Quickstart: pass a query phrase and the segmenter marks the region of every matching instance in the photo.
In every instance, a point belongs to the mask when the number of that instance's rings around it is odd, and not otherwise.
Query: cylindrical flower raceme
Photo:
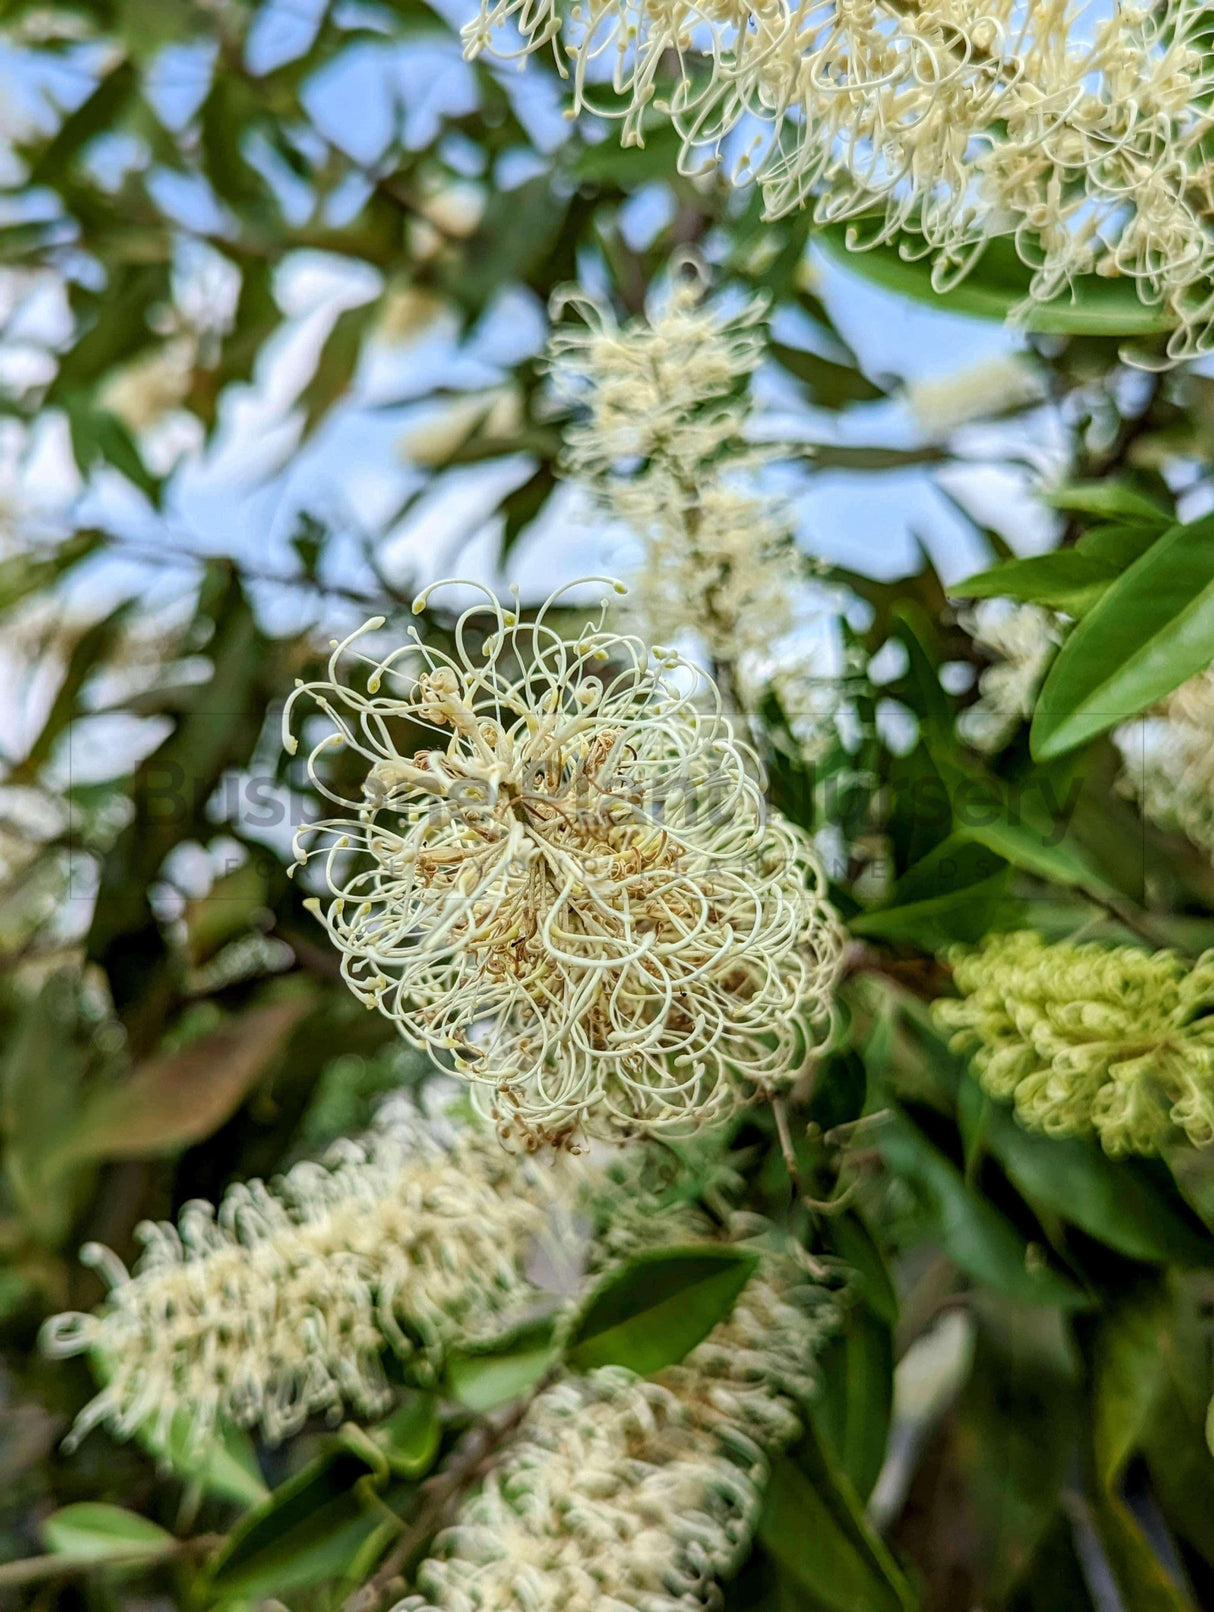
[[[1007,743],[1019,726],[1032,716],[1037,695],[1063,633],[1057,613],[1033,603],[1020,603],[1005,599],[982,600],[961,619],[978,647],[992,656],[992,663],[979,676],[979,698],[958,716],[958,730],[962,738],[979,750],[995,752]]]
[[[824,876],[804,833],[764,805],[753,756],[733,735],[712,682],[673,652],[653,661],[641,641],[602,630],[602,612],[575,643],[566,642],[547,619],[556,594],[526,623],[487,592],[488,606],[467,609],[456,624],[452,655],[414,640],[372,664],[364,691],[344,679],[342,661],[360,634],[334,647],[328,680],[297,688],[283,717],[288,749],[301,699],[315,703],[329,726],[308,763],[318,788],[352,815],[306,826],[296,838],[299,863],[321,860],[333,898],[322,915],[355,995],[393,1019],[412,1043],[445,1053],[504,1137],[571,1146],[580,1134],[621,1135],[696,1124],[794,1078],[829,1025],[842,947],[839,923],[823,892]],[[326,784],[316,764],[335,743],[356,753],[367,766],[361,801],[347,802]],[[404,722],[429,728],[436,744],[407,755],[397,752],[392,725]],[[487,614],[489,631],[475,654],[472,623]]]
[[[97,1313],[57,1315],[44,1327],[43,1348],[54,1357],[90,1353],[105,1385],[77,1419],[75,1441],[101,1422],[122,1438],[150,1425],[164,1433],[178,1411],[188,1417],[194,1438],[203,1441],[220,1415],[276,1441],[295,1431],[314,1413],[379,1415],[391,1400],[380,1358],[389,1347],[402,1356],[438,1348],[452,1335],[467,1336],[528,1297],[524,1263],[549,1220],[550,1172],[506,1153],[492,1135],[468,1129],[441,1143],[419,1126],[407,1143],[390,1135],[340,1146],[329,1164],[301,1163],[272,1185],[254,1181],[229,1188],[217,1209],[199,1200],[185,1206],[177,1225],[146,1223],[140,1230],[146,1249],[130,1275],[112,1252],[92,1244],[82,1255],[101,1268],[111,1290]]]
[[[748,442],[752,404],[746,381],[764,358],[766,301],[757,297],[732,314],[711,306],[695,279],[683,278],[653,314],[619,324],[610,308],[579,293],[557,293],[553,311],[569,308],[580,317],[555,327],[548,348],[556,391],[580,412],[565,434],[565,470],[640,538],[644,551],[628,607],[644,638],[667,643],[691,631],[744,697],[795,666],[805,689],[799,704],[813,703],[805,643],[792,641],[821,608],[806,582],[806,562],[791,539],[792,514],[755,480],[772,451]]]
[[[442,1534],[416,1576],[422,1595],[402,1602],[396,1612],[497,1612],[525,1607],[530,1612],[692,1612],[720,1598],[716,1581],[739,1566],[758,1526],[770,1456],[797,1435],[798,1407],[813,1390],[813,1356],[830,1328],[806,1313],[770,1268],[751,1280],[728,1319],[680,1364],[647,1381],[621,1368],[606,1368],[549,1387],[531,1405],[518,1436]]]
[[[1214,951],[1189,964],[1171,952],[1150,953],[1127,946],[1107,948],[1095,943],[1048,945],[1034,932],[990,936],[979,950],[954,955],[952,962],[961,1000],[940,999],[933,1008],[939,1022],[952,1031],[952,1048],[970,1054],[978,1079],[993,1097],[1013,1100],[1017,1116],[1025,1125],[1052,1135],[1096,1134],[1110,1154],[1151,1153],[1180,1135],[1197,1147],[1214,1143],[1214,966]]]
[[[1153,713],[1118,730],[1115,736],[1123,757],[1122,786],[1140,802],[1143,815],[1164,829],[1182,833],[1214,860],[1214,667],[1181,684]]]
[[[564,8],[552,0],[485,0],[463,31],[466,55],[512,48],[494,42],[513,24],[521,55],[551,45],[561,72],[573,72],[573,107],[623,119],[623,142],[642,144],[647,113],[670,117],[682,139],[681,169],[701,172],[732,148],[734,182],[759,182],[770,218],[812,203],[818,223],[849,226],[846,242],[853,250],[885,243],[909,229],[922,238],[937,290],[946,290],[971,270],[993,237],[1005,237],[1030,272],[1021,317],[1065,292],[1076,276],[1093,274],[1132,281],[1144,303],[1159,304],[1173,359],[1206,350],[1214,340],[1214,235],[1206,228],[1211,171],[1208,102],[1214,79],[1201,0],[1116,0],[1096,13],[1081,0],[1046,5],[1014,0],[921,0],[911,8],[883,0],[763,0],[733,8],[588,0]]]

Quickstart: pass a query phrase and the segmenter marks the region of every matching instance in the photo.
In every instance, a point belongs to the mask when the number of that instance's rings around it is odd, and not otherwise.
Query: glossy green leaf
[[[827,1344],[818,1358],[819,1388],[812,1405],[814,1425],[831,1450],[861,1501],[868,1499],[884,1464],[889,1440],[894,1364],[891,1328],[862,1303],[849,1310],[844,1326]]]
[[[622,1365],[645,1377],[679,1361],[730,1313],[734,1303],[758,1267],[759,1257],[755,1252],[737,1247],[704,1245],[646,1250],[600,1280],[575,1320],[565,1344],[565,1360],[573,1370],[584,1371],[607,1365]]]
[[[991,929],[1011,927],[1016,921],[1019,905],[1008,895],[1008,862],[983,846],[953,834],[911,867],[896,884],[888,904],[857,915],[848,924],[854,934],[915,943],[932,951],[957,942],[974,942]]]
[[[370,1436],[381,1448],[392,1472],[401,1477],[416,1477],[426,1472],[433,1463],[440,1445],[441,1429],[436,1395],[427,1392],[413,1391],[406,1395],[404,1401],[393,1414],[370,1431]]]
[[[976,266],[948,291],[937,291],[932,284],[932,265],[929,257],[904,257],[898,245],[861,246],[864,225],[834,225],[815,231],[813,238],[844,266],[883,288],[948,311],[1003,321],[1017,311],[1024,328],[1041,333],[1134,337],[1165,332],[1176,323],[1166,311],[1141,301],[1133,284],[1089,276],[1077,280],[1072,288],[1051,301],[1026,307],[1032,273],[1020,260],[1010,237],[991,238]],[[921,244],[911,239],[911,250],[921,250]]]
[[[1123,1295],[1103,1321],[1094,1350],[1092,1444],[1095,1472],[1093,1511],[1102,1542],[1125,1603],[1140,1612],[1196,1612],[1195,1606],[1159,1558],[1141,1524],[1121,1494],[1121,1478],[1165,1392],[1167,1381],[1162,1339],[1166,1336],[1171,1305],[1165,1288],[1146,1284]]]
[[[1174,1262],[1205,1264],[1214,1263],[1214,1238],[1185,1204],[1164,1169],[1143,1160],[1112,1160],[1094,1138],[1048,1137],[1019,1125],[1006,1105],[993,1102],[967,1077],[958,1092],[962,1113],[983,1106],[983,1141],[1030,1204],[1051,1211],[1131,1259],[1160,1264]]]
[[[1110,521],[1146,524],[1160,534],[1175,522],[1167,508],[1122,482],[1111,480],[1098,481],[1066,484],[1047,493],[1044,500],[1053,507],[1064,512],[1088,514]]]
[[[79,1502],[62,1508],[49,1516],[42,1525],[43,1539],[49,1552],[82,1563],[151,1563],[164,1558],[176,1548],[177,1542],[170,1533],[145,1517],[115,1505],[101,1502]]]
[[[957,1167],[932,1144],[904,1112],[890,1112],[874,1139],[888,1166],[918,1191],[929,1213],[932,1232],[946,1253],[970,1276],[1017,1300],[1066,1308],[1082,1307],[1091,1301],[1069,1277],[1052,1267],[1043,1248],[1029,1246],[1021,1235],[984,1197],[969,1188]]]
[[[1214,660],[1214,515],[1172,528],[1110,586],[1104,595],[1069,635],[1053,663],[1039,696],[1031,733],[1033,756],[1040,761],[1059,756],[1154,704]]]
[[[949,592],[959,598],[1008,598],[1039,603],[1080,615],[1097,599],[1118,574],[1115,565],[1073,549],[1066,549],[1027,558],[1011,560],[950,585]]]
[[[910,1612],[918,1603],[911,1587],[868,1520],[851,1484],[831,1453],[811,1428],[790,1452],[774,1459],[759,1532],[761,1543],[796,1584],[799,1605],[806,1612]]]
[[[530,1391],[543,1377],[557,1357],[551,1317],[524,1324],[474,1350],[451,1350],[446,1360],[444,1383],[451,1395],[471,1410],[482,1413]]]
[[[375,1482],[363,1460],[345,1451],[323,1456],[275,1490],[269,1498],[244,1516],[210,1566],[205,1585],[212,1600],[280,1598],[286,1593],[342,1576],[357,1553],[384,1524],[384,1513],[371,1501]]]
[[[976,1307],[977,1325],[972,1366],[958,1406],[955,1446],[974,1536],[972,1550],[985,1604],[1001,1605],[1029,1573],[1037,1553],[1061,1510],[1063,1490],[1076,1465],[1082,1416],[1078,1364],[1059,1313],[1028,1306],[992,1302],[988,1294]]]

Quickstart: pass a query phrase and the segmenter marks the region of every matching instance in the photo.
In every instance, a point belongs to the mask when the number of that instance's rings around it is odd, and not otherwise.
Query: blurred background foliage
[[[102,1571],[0,1576],[0,1602],[106,1608],[172,1603],[335,1605],[363,1536],[283,1569],[304,1528],[321,1541],[367,1463],[314,1437],[207,1485],[97,1431],[69,1458],[58,1443],[90,1391],[86,1368],[44,1363],[34,1341],[47,1313],[96,1303],[101,1285],[75,1254],[91,1238],[131,1254],[136,1223],[285,1165],[364,1125],[377,1096],[426,1073],[386,1023],[355,1004],[284,866],[290,827],[317,804],[280,753],[275,709],[293,680],[318,670],[330,637],[374,611],[403,633],[414,585],[440,570],[567,567],[590,540],[558,483],[559,422],[537,357],[550,292],[579,277],[636,314],[678,250],[697,248],[726,292],[765,292],[776,313],[766,392],[790,450],[785,481],[822,542],[810,567],[843,603],[837,647],[850,722],[812,759],[774,696],[760,728],[777,803],[839,848],[836,898],[863,944],[844,996],[848,1032],[799,1116],[801,1175],[818,1208],[793,1203],[775,1139],[760,1116],[731,1138],[749,1200],[858,1273],[811,1429],[779,1467],[759,1546],[726,1597],[729,1608],[1181,1609],[1214,1604],[1214,1478],[1203,1426],[1211,1395],[1212,1185],[1201,1157],[1112,1163],[1094,1143],[1032,1136],[983,1095],[934,1030],[924,1004],[948,986],[936,948],[1017,923],[1126,939],[1141,929],[1192,952],[1214,943],[1214,872],[1194,846],[1147,826],[1114,788],[1121,761],[1107,737],[1041,768],[1030,761],[1025,723],[990,761],[961,745],[956,728],[990,656],[965,628],[944,583],[1017,553],[1080,548],[1102,512],[1080,497],[1051,515],[1034,490],[1103,482],[1154,501],[1161,525],[1205,511],[1214,438],[1214,388],[1203,372],[1127,370],[1108,321],[1081,301],[1055,332],[1006,338],[966,317],[1006,310],[994,260],[944,300],[893,253],[847,265],[803,215],[766,225],[754,196],[675,175],[669,129],[626,151],[594,120],[563,124],[552,66],[460,65],[456,9],[410,0],[0,0],[0,443],[5,503],[0,572],[6,688],[0,821],[0,1137],[0,1560],[13,1564],[48,1549],[47,1518],[75,1501],[114,1501],[180,1534],[226,1532],[247,1505],[322,1449],[314,1512],[258,1534],[240,1593],[200,1589],[184,1556],[139,1577]],[[1007,794],[1046,781],[1075,807],[1060,845],[1008,827]],[[1027,386],[976,381],[978,401],[915,378],[1015,347]],[[996,808],[985,830],[955,811],[958,779]],[[917,521],[928,476],[954,558]],[[1022,596],[1065,605],[1065,577],[1031,575]]]

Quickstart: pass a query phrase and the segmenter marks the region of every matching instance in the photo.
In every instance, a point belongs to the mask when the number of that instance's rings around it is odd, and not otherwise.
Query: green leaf
[[[14,554],[0,562],[0,614],[12,607],[52,584],[76,565],[96,553],[103,543],[102,534],[94,529],[73,534],[49,552],[33,550]]]
[[[922,242],[909,233],[900,244],[861,246],[863,224],[832,225],[816,230],[813,237],[835,259],[861,277],[895,292],[944,310],[1002,321],[1017,310],[1021,327],[1039,333],[1122,336],[1141,336],[1172,330],[1176,320],[1165,310],[1141,301],[1133,284],[1094,276],[1080,277],[1070,288],[1048,303],[1028,303],[1032,273],[1020,260],[1011,237],[994,237],[987,243],[976,266],[954,286],[941,293],[932,286],[932,264],[929,256],[903,257],[901,247],[922,252]]]
[[[303,439],[307,439],[325,416],[346,394],[357,370],[364,334],[378,312],[379,303],[377,299],[342,311],[338,316],[323,346],[313,374],[300,395],[299,402],[304,411]]]
[[[504,517],[502,541],[502,554],[507,554],[526,528],[541,512],[556,484],[556,479],[552,464],[545,461],[518,487],[513,490],[501,501],[500,512]]]
[[[1163,1342],[1168,1330],[1170,1302],[1165,1288],[1153,1283],[1125,1293],[1104,1317],[1094,1350],[1092,1440],[1095,1480],[1092,1513],[1126,1605],[1140,1612],[1196,1612],[1192,1603],[1165,1569],[1121,1493],[1121,1478],[1166,1390],[1167,1380]]]
[[[1173,527],[1109,587],[1105,594],[1069,635],[1053,663],[1040,694],[1030,734],[1033,757],[1041,762],[1059,756],[1156,703],[1214,660],[1214,514],[1192,523]]]
[[[429,1470],[438,1452],[441,1434],[437,1400],[434,1394],[415,1390],[407,1395],[403,1404],[384,1421],[370,1431],[370,1436],[381,1448],[392,1472],[400,1477],[417,1477]]]
[[[564,1349],[566,1363],[577,1372],[608,1365],[622,1365],[645,1377],[681,1360],[724,1319],[759,1265],[759,1256],[749,1249],[707,1245],[645,1250],[600,1280],[573,1324]]]
[[[1048,1137],[1019,1126],[1007,1105],[995,1103],[966,1075],[958,1092],[961,1113],[984,1106],[982,1129],[985,1144],[999,1160],[1009,1178],[1033,1208],[1045,1208],[1127,1257],[1145,1262],[1209,1264],[1214,1258],[1214,1238],[1188,1209],[1162,1167],[1154,1169],[1147,1160],[1113,1161],[1094,1138]]]
[[[359,1551],[384,1523],[383,1512],[371,1502],[376,1482],[364,1460],[344,1450],[322,1456],[278,1488],[269,1498],[244,1516],[210,1566],[205,1585],[212,1599],[264,1599],[342,1576]]]
[[[808,388],[813,402],[828,409],[839,409],[851,403],[877,400],[885,396],[885,391],[873,382],[856,366],[838,362],[808,350],[771,341],[768,348],[772,357],[785,369]]]
[[[927,950],[937,950],[955,942],[974,942],[992,929],[1009,927],[1017,921],[1018,904],[1008,896],[1008,862],[983,845],[971,842],[962,835],[951,835],[914,864],[895,885],[888,904],[855,917],[848,923],[852,933],[917,944]]]
[[[122,60],[100,80],[95,88],[79,107],[66,118],[50,141],[31,164],[27,182],[30,187],[53,186],[60,181],[85,145],[97,135],[114,129],[137,86],[136,69],[130,61]]]
[[[451,1350],[445,1363],[444,1382],[448,1392],[463,1405],[477,1413],[482,1413],[527,1393],[542,1379],[557,1357],[553,1336],[553,1320],[547,1317],[521,1325],[476,1350]]]
[[[247,1506],[263,1502],[269,1493],[261,1475],[252,1441],[242,1429],[222,1420],[209,1440],[199,1446],[195,1435],[193,1418],[187,1408],[174,1412],[166,1437],[161,1436],[158,1416],[154,1414],[133,1436],[151,1454],[168,1463],[180,1476],[197,1483],[209,1494]]]
[[[987,1294],[975,1310],[978,1321],[972,1367],[958,1406],[956,1452],[975,1536],[974,1552],[983,1594],[981,1604],[1004,1605],[1011,1591],[1025,1578],[1059,1511],[1063,1487],[1075,1464],[1082,1411],[1078,1390],[1078,1364],[1059,1313],[993,1301]]]
[[[96,405],[83,392],[63,393],[59,399],[68,418],[74,456],[82,474],[88,474],[103,464],[109,464],[146,495],[154,503],[158,502],[163,482],[149,471],[127,426],[114,415]]]
[[[824,1444],[810,1429],[793,1450],[774,1459],[758,1535],[764,1547],[796,1583],[802,1612],[911,1612],[918,1602],[903,1574],[871,1525],[849,1481]]]
[[[1114,522],[1143,523],[1161,533],[1174,523],[1174,517],[1167,508],[1122,482],[1104,480],[1093,482],[1068,484],[1047,494],[1044,500],[1053,507],[1064,512],[1089,514]]]
[[[1018,1231],[984,1197],[969,1188],[957,1167],[927,1139],[905,1112],[891,1111],[876,1134],[875,1143],[890,1168],[916,1189],[930,1212],[932,1233],[948,1256],[972,1277],[1017,1300],[1066,1308],[1084,1307],[1090,1300],[1070,1278],[1051,1266],[1043,1249],[1030,1247]]]
[[[111,1504],[100,1502],[79,1502],[62,1508],[49,1516],[42,1525],[44,1542],[51,1553],[82,1563],[150,1563],[164,1558],[175,1550],[178,1542],[170,1533],[145,1517]]]
[[[827,1229],[833,1251],[844,1261],[858,1290],[867,1305],[877,1317],[892,1326],[899,1317],[899,1302],[895,1287],[877,1242],[858,1213],[849,1210],[831,1217]]]
[[[55,1156],[76,1110],[85,1057],[75,1035],[75,989],[69,974],[56,974],[47,979],[39,993],[24,1003],[0,1050],[0,1134],[4,1139],[3,1168],[8,1197],[31,1236],[52,1247],[64,1239],[76,1206]]]
[[[1119,573],[1141,558],[1162,533],[1164,527],[1142,523],[1107,524],[1094,527],[1082,536],[1076,544],[1076,553],[1111,566]]]
[[[90,677],[104,662],[128,613],[128,608],[125,602],[84,631],[73,645],[48,715],[35,740],[17,766],[9,771],[6,781],[9,785],[34,782],[43,766],[49,758],[59,737],[64,733],[77,712],[79,697]]]
[[[891,1328],[862,1303],[849,1312],[844,1328],[826,1344],[818,1359],[820,1387],[812,1403],[812,1417],[818,1433],[829,1446],[860,1499],[867,1502],[884,1463],[888,1446],[893,1388],[893,1346]]]
[[[1022,559],[1015,559],[985,570],[949,587],[950,594],[962,598],[1007,598],[1043,604],[1078,615],[1090,607],[1118,574],[1114,565],[1090,554],[1081,553],[1074,549],[1065,549]]]

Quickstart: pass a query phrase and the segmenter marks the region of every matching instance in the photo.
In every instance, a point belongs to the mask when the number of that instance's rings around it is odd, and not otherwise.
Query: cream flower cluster
[[[1116,738],[1123,757],[1122,785],[1137,798],[1145,815],[1164,829],[1181,832],[1214,859],[1214,667],[1182,684],[1149,716],[1118,731]]]
[[[532,1612],[684,1612],[718,1603],[717,1581],[739,1565],[757,1528],[770,1455],[797,1435],[797,1403],[812,1391],[812,1356],[823,1334],[779,1282],[762,1273],[750,1282],[731,1314],[685,1361],[646,1381],[620,1368],[605,1368],[547,1389],[529,1409],[521,1433],[443,1534],[417,1574],[423,1595],[403,1602],[396,1612],[499,1612],[506,1607]]]
[[[188,1415],[195,1440],[204,1441],[220,1415],[279,1441],[319,1412],[337,1416],[345,1405],[366,1416],[382,1413],[391,1401],[380,1358],[389,1347],[401,1355],[439,1347],[452,1332],[474,1332],[527,1293],[522,1266],[546,1224],[551,1186],[546,1172],[506,1154],[493,1136],[466,1129],[442,1143],[423,1126],[407,1142],[387,1135],[341,1146],[330,1165],[303,1162],[270,1186],[256,1180],[230,1188],[217,1209],[199,1200],[185,1206],[177,1225],[146,1223],[140,1230],[146,1249],[131,1275],[112,1252],[92,1244],[81,1253],[105,1275],[111,1290],[98,1312],[60,1314],[44,1328],[43,1349],[56,1358],[89,1352],[105,1385],[76,1421],[74,1441],[102,1422],[121,1438],[150,1425],[164,1434],[177,1413]]]
[[[1034,603],[1018,603],[1004,599],[983,600],[960,618],[976,644],[995,658],[979,677],[979,698],[957,719],[960,735],[977,749],[992,752],[1001,748],[1023,722],[1032,716],[1038,691],[1062,636],[1057,614]]]
[[[1133,281],[1143,301],[1162,305],[1177,325],[1169,350],[1176,359],[1211,346],[1213,234],[1208,226],[1211,178],[1208,104],[1214,69],[1199,34],[1206,12],[1199,0],[1110,0],[1098,8],[1081,0],[936,0],[767,0],[702,7],[687,0],[578,0],[566,9],[554,0],[483,0],[463,32],[467,56],[492,48],[519,56],[551,44],[561,71],[573,75],[573,115],[582,109],[621,119],[625,144],[641,143],[648,109],[672,119],[682,141],[681,169],[694,173],[705,157],[729,156],[735,181],[757,180],[772,218],[812,202],[816,219],[825,224],[850,220],[849,246],[862,249],[915,231],[918,254],[930,254],[941,290],[964,276],[993,236],[1009,237],[1033,276],[1025,312],[1064,293],[1077,276],[1094,273]],[[520,40],[515,51],[497,37],[510,24]]]
[[[1013,1100],[1018,1118],[1026,1125],[1053,1135],[1096,1134],[1110,1154],[1152,1153],[1179,1131],[1196,1147],[1214,1143],[1214,1016],[1214,952],[1189,965],[1169,951],[1152,954],[1126,946],[1108,949],[1096,943],[1048,945],[1034,932],[989,936],[979,951],[959,954],[952,960],[961,1000],[939,1000],[933,1008],[939,1022],[953,1032],[951,1047],[972,1055],[977,1078],[993,1097]]]
[[[644,542],[644,556],[629,604],[643,636],[662,643],[693,631],[739,694],[749,695],[791,657],[781,649],[811,609],[802,560],[790,538],[790,512],[754,484],[766,454],[746,442],[752,407],[746,381],[764,358],[766,301],[758,297],[731,315],[709,305],[694,279],[678,282],[658,313],[619,324],[610,308],[580,293],[558,294],[553,313],[568,309],[578,317],[555,328],[548,351],[557,392],[581,414],[565,432],[565,469]]]
[[[726,1112],[745,1095],[792,1080],[828,1024],[841,953],[840,924],[822,892],[823,874],[803,833],[765,806],[748,751],[733,737],[713,685],[673,653],[654,663],[641,641],[602,630],[603,612],[571,643],[548,620],[558,594],[526,622],[486,592],[487,602],[458,617],[450,654],[419,639],[367,664],[356,687],[342,662],[361,634],[335,646],[327,680],[297,688],[283,717],[287,747],[303,699],[319,710],[325,731],[310,753],[309,770],[319,790],[352,815],[304,827],[296,841],[300,865],[319,859],[333,898],[321,914],[355,995],[393,1019],[411,1043],[445,1053],[504,1137],[570,1146],[580,1134],[629,1134],[697,1123]],[[366,765],[360,801],[334,793],[317,764],[336,746]]]

